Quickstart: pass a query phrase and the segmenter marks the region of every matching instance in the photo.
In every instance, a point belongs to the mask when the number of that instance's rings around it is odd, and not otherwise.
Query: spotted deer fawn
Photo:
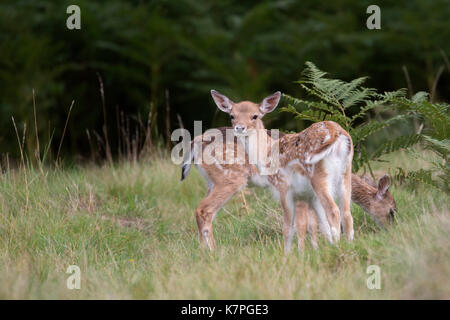
[[[204,175],[208,182],[208,193],[197,208],[196,215],[199,231],[200,241],[211,248],[216,247],[212,231],[212,222],[216,213],[234,193],[246,185],[249,176],[256,176],[259,184],[268,185],[280,200],[283,211],[283,231],[285,252],[290,251],[292,239],[295,232],[295,198],[301,199],[313,208],[321,231],[330,243],[339,240],[341,222],[348,239],[353,239],[353,221],[350,211],[351,185],[351,164],[353,153],[352,141],[348,133],[336,123],[329,121],[317,123],[299,133],[282,135],[278,140],[267,134],[261,119],[265,114],[274,110],[278,104],[281,94],[278,92],[266,98],[259,104],[246,101],[236,103],[212,89],[211,93],[215,102],[219,109],[230,114],[235,136],[239,137],[237,145],[244,148],[247,155],[256,160],[257,173],[254,172],[253,167],[236,164],[226,167],[219,163],[215,163],[208,166],[198,166],[199,171]],[[267,167],[267,163],[261,160],[260,155],[266,156],[279,147],[279,159],[268,159],[277,162],[276,170],[267,175],[260,175]],[[258,137],[257,142],[248,143],[251,139],[256,133]],[[216,175],[210,173],[220,170],[222,174]],[[183,175],[187,174],[186,164],[183,168]],[[230,150],[240,149],[234,144]],[[195,148],[189,161],[195,157]],[[339,202],[339,208],[334,200],[335,196]],[[225,144],[221,143],[218,150]]]
[[[352,173],[351,180],[352,190],[351,197],[351,201],[361,207],[365,213],[369,215],[380,228],[384,228],[389,225],[394,221],[394,216],[397,211],[396,203],[394,198],[389,190],[390,186],[390,179],[386,174],[379,179],[378,184],[366,176],[361,177]],[[209,193],[213,187],[220,189],[227,185],[232,196],[249,184],[266,188],[267,184],[261,183],[261,178],[256,167],[248,162],[247,158],[243,160],[243,164],[232,165],[228,164],[222,164],[219,170],[216,164],[197,163],[199,170],[207,181]],[[205,147],[218,141],[211,141],[202,136],[197,136],[196,140],[202,143],[204,153],[199,157],[207,158],[208,156],[205,151]],[[192,162],[186,162],[182,167],[181,182],[185,179],[189,173]],[[221,127],[216,129],[222,136],[226,136],[226,131],[233,129],[229,127]],[[311,212],[304,202],[298,201],[297,205]],[[232,143],[235,150],[240,147],[237,142],[235,137]],[[303,215],[299,214],[297,219],[302,219]],[[202,204],[199,206],[197,211],[201,211]],[[191,141],[192,148],[195,141]],[[223,149],[226,149],[224,141]],[[311,223],[317,224],[317,220]],[[279,135],[284,135],[281,131]],[[228,187],[233,186],[233,188]]]
[[[377,186],[373,181],[366,177],[360,177],[356,174],[352,174],[351,179],[352,189],[351,200],[363,209],[375,222],[380,228],[384,228],[389,225],[394,221],[394,216],[397,211],[396,202],[389,190],[390,184],[389,176],[385,175],[380,179]],[[231,195],[230,197],[249,184],[264,187],[268,185],[261,183],[261,178],[258,174],[257,168],[245,159],[245,163],[241,165],[222,164],[222,169],[218,170],[215,164],[197,163],[197,166],[208,184],[208,195],[214,187],[220,190],[227,189]],[[307,233],[309,234],[311,243],[314,249],[318,247],[317,222],[313,209],[305,202],[301,201],[297,201],[296,210],[296,223],[298,243],[298,247],[301,251],[304,247],[304,243]],[[211,195],[208,199],[201,202],[197,209],[197,214],[203,212],[205,207],[211,202]],[[183,167],[181,180],[184,180],[189,173],[191,162],[187,162]],[[205,146],[215,142],[204,138],[202,135],[196,139],[203,144],[203,151]],[[226,136],[226,131],[231,129],[227,127],[216,128],[221,132],[222,136]],[[233,141],[234,148],[238,148],[237,142]],[[204,154],[199,156],[206,158],[209,155]],[[211,237],[213,238],[211,225]],[[220,205],[225,205],[226,201]],[[194,141],[190,144],[193,146]],[[221,209],[219,207],[216,212]]]

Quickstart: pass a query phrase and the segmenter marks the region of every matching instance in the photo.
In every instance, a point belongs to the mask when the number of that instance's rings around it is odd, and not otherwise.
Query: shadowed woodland
[[[409,97],[420,91],[427,91],[433,103],[450,99],[449,28],[450,5],[444,0],[383,1],[381,5],[381,30],[367,30],[366,25],[368,1],[339,0],[328,3],[313,1],[261,1],[256,4],[234,1],[183,0],[179,1],[75,1],[81,7],[81,30],[67,30],[66,25],[66,9],[73,1],[37,1],[3,1],[0,5],[0,150],[3,165],[6,158],[20,159],[20,152],[12,116],[29,161],[35,161],[36,144],[40,142],[39,157],[54,161],[60,148],[60,157],[69,160],[92,159],[99,161],[121,157],[136,158],[155,147],[170,146],[168,137],[173,129],[183,126],[192,130],[194,120],[202,120],[204,129],[228,124],[228,119],[214,107],[208,91],[213,88],[238,101],[244,99],[256,101],[277,90],[298,98],[307,94],[294,81],[299,80],[305,61],[310,61],[333,77],[349,81],[362,76],[369,76],[365,84],[381,92],[407,88]],[[297,131],[303,129],[309,122],[294,120],[289,114],[277,112],[265,118],[266,127]],[[399,136],[417,130],[420,124],[408,123],[389,133]],[[37,131],[33,126],[33,89],[37,119]]]

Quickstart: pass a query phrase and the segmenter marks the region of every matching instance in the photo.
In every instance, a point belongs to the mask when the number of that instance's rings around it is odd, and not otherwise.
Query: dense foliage
[[[450,165],[449,161],[450,151],[450,117],[449,115],[450,105],[446,103],[430,103],[428,94],[424,92],[419,92],[411,99],[401,98],[393,99],[396,106],[408,113],[418,118],[422,123],[422,129],[418,135],[423,148],[432,152],[435,157],[429,158],[427,154],[411,151],[412,155],[425,161],[429,164],[426,168],[422,168],[412,171],[406,171],[401,167],[397,167],[397,179],[407,179],[411,182],[419,181],[450,193],[450,186],[449,182],[450,172]],[[390,152],[396,145],[387,143],[379,149],[379,153]]]
[[[90,154],[89,135],[92,149],[101,149],[99,156],[105,156],[105,131],[109,138],[113,155],[122,148],[131,148],[122,142],[127,139],[135,142],[149,122],[153,141],[163,141],[171,130],[182,124],[190,129],[194,120],[204,120],[204,128],[226,124],[228,120],[214,109],[208,91],[214,88],[237,100],[244,99],[257,100],[277,89],[297,97],[303,94],[291,80],[297,78],[305,61],[309,60],[341,79],[353,79],[363,74],[371,76],[366,83],[382,92],[408,87],[410,96],[420,90],[431,92],[433,101],[448,101],[450,76],[440,67],[448,65],[450,31],[448,24],[450,9],[446,0],[382,1],[381,6],[382,30],[368,30],[365,25],[367,17],[366,10],[371,1],[340,0],[331,2],[305,1],[262,1],[258,2],[194,0],[166,1],[45,1],[5,0],[0,3],[0,150],[3,160],[6,152],[17,158],[20,150],[11,118],[13,115],[21,137],[26,126],[24,147],[29,154],[36,150],[32,90],[36,93],[37,124],[41,145],[48,145],[53,136],[49,156],[54,158],[61,141],[71,102],[75,100],[62,148],[62,155]],[[268,116],[268,126],[299,131],[304,124],[291,120],[287,114],[280,113]],[[81,9],[81,30],[67,30],[66,25],[66,7],[77,3]],[[104,86],[104,108],[100,90],[101,82]]]
[[[284,95],[289,105],[282,110],[294,114],[296,119],[305,120],[313,122],[328,120],[337,122],[351,134],[355,149],[355,154],[353,160],[353,171],[357,171],[362,167],[367,168],[373,176],[370,162],[378,160],[386,154],[403,149],[408,149],[420,142],[421,146],[434,152],[439,158],[426,161],[432,165],[428,168],[421,168],[415,171],[409,172],[400,167],[397,168],[397,178],[420,181],[448,192],[449,188],[448,178],[450,174],[449,158],[450,142],[450,128],[449,105],[444,103],[431,103],[426,92],[418,92],[411,99],[405,98],[406,92],[402,89],[392,92],[378,93],[376,89],[363,87],[364,77],[347,82],[341,80],[328,78],[326,73],[317,68],[313,63],[307,62],[302,79],[297,83],[314,99],[308,100],[299,99],[288,95]],[[369,151],[371,144],[365,143],[372,135],[399,122],[414,119],[422,122],[420,129],[416,132],[395,137],[386,137],[382,143]],[[392,109],[396,111],[394,116],[385,116],[369,119],[369,111],[375,112],[378,116]],[[416,157],[421,156],[415,152]],[[362,123],[356,123],[362,119]]]

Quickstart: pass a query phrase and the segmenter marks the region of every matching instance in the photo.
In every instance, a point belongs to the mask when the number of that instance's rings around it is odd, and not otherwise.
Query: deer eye
[[[389,212],[390,216],[393,217],[394,217],[395,211],[391,208]]]
[[[252,120],[256,120],[258,117],[258,115],[254,115],[252,118]]]
[[[234,116],[233,115],[230,116],[232,121],[233,119],[234,121]]]

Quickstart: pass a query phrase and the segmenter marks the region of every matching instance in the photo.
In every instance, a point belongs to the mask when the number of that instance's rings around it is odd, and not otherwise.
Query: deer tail
[[[351,138],[346,135],[340,134],[336,139],[329,141],[323,145],[317,150],[307,157],[305,163],[309,164],[313,164],[317,163],[331,154],[336,152],[342,154],[341,157],[351,153],[352,147],[352,143]],[[341,148],[340,146],[345,143],[346,148]]]
[[[181,181],[182,181],[186,178],[190,171],[191,167],[192,163],[193,164],[196,152],[196,145],[193,140],[192,142],[191,140],[191,146],[190,151],[188,155],[184,161],[182,165],[182,169],[180,182]]]

